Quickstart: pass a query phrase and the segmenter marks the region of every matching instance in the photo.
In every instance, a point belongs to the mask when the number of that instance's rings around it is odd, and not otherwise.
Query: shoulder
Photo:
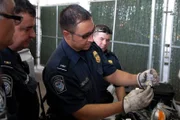
[[[109,51],[105,53],[105,55],[107,58],[108,59],[113,59],[118,60],[118,57],[115,55],[116,54],[110,51]]]
[[[63,57],[64,55],[65,57],[65,54],[63,50],[62,51],[61,46],[58,46],[58,48],[54,50],[54,51],[51,55],[47,62],[46,66],[49,66],[47,67],[52,66],[57,66]]]
[[[7,65],[11,65],[15,63],[15,56],[14,52],[9,49],[10,48],[6,48],[0,51],[0,64],[2,65],[3,64]]]
[[[101,56],[104,55],[104,54],[101,48],[94,42],[93,42],[91,47],[91,51],[94,53],[95,50],[97,53],[98,54]]]
[[[3,57],[3,58],[12,56],[12,54],[8,48],[6,48],[0,51],[0,56]]]
[[[112,52],[108,50],[107,53],[107,55],[114,56],[116,56],[115,53]]]
[[[68,56],[62,56],[60,61],[59,62],[58,66],[57,67],[58,70],[60,71],[67,72],[69,67],[70,62],[70,58],[69,60]]]
[[[70,58],[69,60],[68,56],[66,56],[64,52],[59,50],[58,52],[58,48],[59,49],[58,47],[53,53],[45,66],[44,70],[43,71],[43,75],[44,79],[50,79],[54,76],[61,74],[63,75],[64,74],[68,74],[69,70]]]
[[[98,51],[102,51],[100,47],[99,47],[94,41],[91,46],[91,48]]]

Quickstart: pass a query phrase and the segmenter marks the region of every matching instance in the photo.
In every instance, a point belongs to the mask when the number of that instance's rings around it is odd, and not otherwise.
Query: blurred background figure
[[[21,22],[22,17],[14,15],[14,9],[15,3],[14,5],[14,0],[0,0],[0,50],[1,50],[7,47],[7,46],[12,44],[12,38],[14,31],[14,25],[19,22]],[[2,78],[0,78],[0,119],[3,120],[7,120],[6,106],[6,102],[5,89],[3,85]],[[0,63],[2,63],[2,59],[0,55]],[[0,77],[1,75],[1,66],[0,68]]]
[[[1,50],[9,45],[11,45],[13,41],[12,42],[12,38],[14,31],[14,27],[15,23],[19,22],[21,21],[21,17],[17,16],[14,15],[14,0],[0,0],[0,50]]]

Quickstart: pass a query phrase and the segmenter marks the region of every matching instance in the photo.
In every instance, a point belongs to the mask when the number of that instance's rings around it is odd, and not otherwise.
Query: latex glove
[[[153,86],[160,84],[159,83],[159,77],[156,71],[157,70],[151,69],[149,69],[143,72],[138,74],[137,77],[137,81],[140,88],[146,88],[148,85]]]
[[[126,113],[137,110],[141,109],[148,106],[152,100],[154,96],[154,94],[153,90],[150,86],[146,86],[148,87],[144,90],[145,89],[140,89],[132,90],[128,95],[124,97],[123,104],[124,112]]]

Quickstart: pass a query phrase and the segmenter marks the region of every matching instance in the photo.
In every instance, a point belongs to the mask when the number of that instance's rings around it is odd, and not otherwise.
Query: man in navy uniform
[[[14,6],[15,8],[14,0],[0,0],[0,51],[13,43],[12,38],[14,31],[14,25],[20,23],[22,19],[22,17],[20,16],[14,15]],[[2,120],[6,120],[7,118],[6,102],[5,89],[3,85],[3,82],[1,78],[0,79],[0,119]],[[1,66],[0,68],[0,76],[1,74]],[[0,57],[0,62],[2,61]]]
[[[122,70],[122,66],[121,66],[119,61],[115,54],[108,50],[108,47],[110,43],[110,40],[112,33],[111,29],[106,25],[100,24],[98,25],[96,25],[95,30],[93,34],[93,38],[95,43],[101,48],[105,55],[108,61],[108,63],[113,64],[117,69]],[[113,101],[113,96],[112,94],[114,91],[112,90],[114,90],[112,86],[110,86],[111,90],[112,93],[109,92],[107,89],[109,87],[110,83],[103,79],[102,78],[102,82],[101,85],[102,83],[101,92],[101,99],[100,103],[108,103]],[[119,101],[123,100],[124,96],[126,95],[125,90],[126,89],[122,86],[117,86],[113,85],[115,86],[115,90],[116,95]]]
[[[1,61],[1,65],[2,71],[1,77],[4,83],[7,100],[7,102],[8,120],[37,120],[39,115],[39,102],[36,90],[37,84],[37,83],[33,78],[29,76],[29,67],[27,63],[22,61],[19,54],[18,55],[18,51],[28,47],[31,41],[35,36],[34,28],[35,22],[35,18],[36,14],[35,7],[27,0],[15,0],[16,6],[14,10],[15,15],[18,15],[23,17],[22,21],[17,24],[15,24],[15,31],[12,38],[13,44],[4,49],[0,52]]]
[[[158,75],[154,69],[150,69],[143,72],[137,75],[128,73],[117,69],[113,64],[109,64],[101,49],[94,43],[92,35],[95,29],[95,26],[91,14],[86,10],[80,6],[75,4],[76,5],[71,5],[62,10],[59,17],[59,23],[64,37],[58,47],[53,53],[47,63],[43,72],[43,80],[46,88],[47,94],[47,102],[50,108],[49,108],[48,112],[52,120],[61,120],[59,119],[68,120],[95,120],[102,119],[106,117],[117,113],[124,112],[128,112],[140,109],[147,106],[151,101],[153,97],[153,89],[149,85],[154,85],[158,83]],[[107,81],[115,85],[127,86],[128,85],[136,85],[145,89],[134,90],[129,94],[121,101],[105,104],[98,103],[100,102],[99,90],[100,92],[99,86],[103,78]]]

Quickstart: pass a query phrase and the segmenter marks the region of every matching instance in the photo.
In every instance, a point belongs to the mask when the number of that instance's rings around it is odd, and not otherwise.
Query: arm
[[[116,87],[115,89],[116,95],[119,101],[122,101],[125,96],[126,96],[125,88],[123,87]]]
[[[129,94],[124,97],[123,101],[116,102],[108,104],[88,104],[84,106],[72,114],[79,120],[98,120],[109,116],[114,114],[119,113],[124,111],[126,113],[136,110],[143,109],[141,108],[147,107],[153,98],[154,95],[153,90],[149,85],[146,89],[142,89],[132,90]]]
[[[112,52],[107,52],[109,53],[105,54],[107,58],[108,59],[109,59],[113,61],[113,64],[117,69],[122,70],[123,70],[121,65],[118,59],[114,53]],[[126,94],[125,89],[123,86],[115,86],[114,84],[115,88],[116,95],[119,101],[122,101]]]
[[[105,81],[106,80],[111,83],[117,85],[129,86],[136,85],[140,87],[141,88],[145,88],[150,85],[151,86],[158,85],[159,81],[159,78],[157,73],[156,70],[152,69],[149,69],[145,71],[136,75],[137,74],[132,74],[119,70],[117,70],[113,73],[105,77]]]
[[[108,104],[90,104],[86,105],[77,111],[72,114],[79,120],[98,120],[109,116],[117,113],[123,112],[122,101],[118,101],[120,102],[116,102]]]
[[[117,85],[123,86],[134,85],[138,85],[137,80],[137,75],[135,74],[131,74],[120,70],[116,70],[113,74],[110,75],[105,77],[105,81],[106,80],[111,83]]]

